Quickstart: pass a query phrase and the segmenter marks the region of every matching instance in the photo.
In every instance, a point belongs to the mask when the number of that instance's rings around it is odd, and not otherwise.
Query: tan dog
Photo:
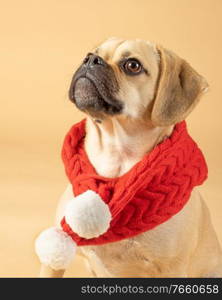
[[[85,149],[91,162],[98,174],[107,177],[116,177],[125,173],[147,153],[165,138],[170,135],[176,123],[186,118],[198,102],[202,94],[207,88],[207,83],[188,63],[170,51],[141,40],[125,40],[113,38],[106,41],[86,57],[82,64],[75,74],[70,89],[70,98],[76,106],[87,114],[87,131],[85,141]],[[222,277],[222,253],[214,230],[211,223],[208,210],[198,190],[194,188],[187,205],[177,214],[169,220],[153,229],[137,236],[117,242],[100,246],[88,246],[80,247],[82,252],[89,264],[93,276],[105,277]],[[65,204],[73,197],[72,189],[69,184],[59,204],[56,223],[58,227],[63,216]],[[64,270],[54,271],[46,266],[42,266],[41,276],[63,276]]]

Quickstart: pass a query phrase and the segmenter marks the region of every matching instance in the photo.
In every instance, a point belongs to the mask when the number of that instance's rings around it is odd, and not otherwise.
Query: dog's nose
[[[91,55],[87,55],[83,62],[83,64],[87,66],[88,67],[92,67],[96,65],[99,65],[106,66],[106,62],[99,56],[98,55],[90,54]]]

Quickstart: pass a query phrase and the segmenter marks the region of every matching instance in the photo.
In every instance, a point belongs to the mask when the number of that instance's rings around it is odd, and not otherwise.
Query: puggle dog
[[[99,175],[112,178],[120,176],[128,171],[158,144],[171,135],[175,124],[180,121],[185,119],[194,108],[208,87],[206,80],[195,71],[189,64],[174,53],[161,47],[142,40],[126,40],[115,38],[111,38],[92,51],[88,53],[73,77],[69,92],[70,99],[87,117],[86,127],[85,150],[91,163]],[[79,247],[94,277],[222,277],[222,254],[220,246],[210,219],[209,211],[198,189],[195,187],[188,202],[182,210],[167,221],[153,229],[131,238],[104,245]],[[56,226],[60,226],[66,204],[73,196],[72,188],[69,184],[59,203],[56,220]],[[62,276],[65,270],[56,271],[42,265],[41,276],[57,277]]]

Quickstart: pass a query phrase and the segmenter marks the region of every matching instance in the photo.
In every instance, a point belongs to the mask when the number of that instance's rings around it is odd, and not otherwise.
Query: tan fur
[[[208,87],[206,80],[200,75],[185,61],[172,52],[161,47],[158,47],[160,55],[160,75],[156,97],[154,100],[154,104],[151,117],[152,121],[157,125],[165,126],[170,124],[174,124],[186,118],[186,117],[192,110],[198,102],[203,92],[205,92]]]
[[[47,266],[43,265],[42,264],[40,272],[39,277],[46,278],[44,277],[55,278],[59,278],[63,277],[65,270],[57,270],[59,271],[54,270],[51,268]]]
[[[85,143],[85,149],[90,160],[98,174],[108,177],[120,176],[126,172],[157,144],[171,134],[175,123],[187,116],[199,100],[200,96],[207,87],[206,81],[183,60],[171,52],[147,42],[139,40],[127,41],[121,39],[111,38],[96,49],[96,53],[111,65],[121,88],[116,96],[126,105],[122,115],[112,117],[108,116],[99,125],[91,116],[87,117],[87,128]],[[210,220],[209,212],[198,190],[194,189],[186,207],[169,220],[154,229],[132,238],[117,242],[100,246],[90,246],[80,247],[92,271],[93,276],[104,277],[217,277],[222,276],[222,256],[219,244]],[[132,56],[138,58],[149,71],[149,76],[143,74],[131,77],[125,75],[118,69],[117,64],[120,57],[126,51],[130,52]],[[57,213],[56,223],[59,227],[65,206],[73,195],[71,185],[69,185],[60,201]],[[54,277],[53,272],[48,276]]]

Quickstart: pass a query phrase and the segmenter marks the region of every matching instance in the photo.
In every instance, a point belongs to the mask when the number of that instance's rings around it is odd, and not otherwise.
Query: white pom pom
[[[112,217],[108,205],[104,203],[104,202],[98,194],[91,190],[89,190],[84,193],[76,197],[67,204],[65,211],[65,219],[67,223],[72,229],[76,233],[80,236],[88,239],[92,238],[97,237],[106,232],[108,230]]]
[[[35,242],[35,249],[38,256],[41,262],[42,263],[50,267],[55,270],[62,270],[66,269],[73,259],[76,251],[76,244],[67,233],[58,228],[53,227],[43,231],[38,237]]]

